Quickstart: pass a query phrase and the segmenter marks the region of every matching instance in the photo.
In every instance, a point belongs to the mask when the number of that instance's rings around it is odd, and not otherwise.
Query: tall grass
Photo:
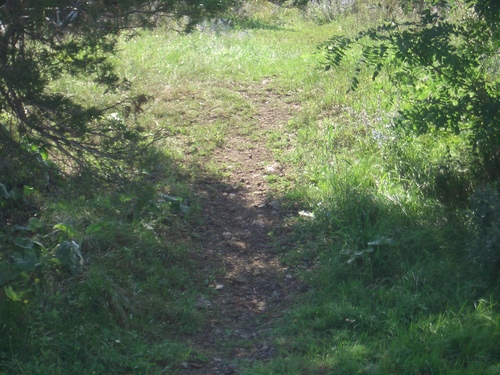
[[[462,141],[453,137],[412,137],[392,131],[389,121],[397,106],[388,102],[386,95],[391,90],[382,77],[381,84],[372,85],[366,77],[358,92],[346,94],[352,69],[347,65],[333,73],[330,87],[320,85],[324,96],[290,124],[296,135],[295,151],[289,157],[301,171],[299,189],[289,192],[290,199],[298,200],[315,215],[311,220],[297,219],[297,235],[302,245],[284,255],[290,264],[312,263],[316,266],[302,275],[312,288],[299,307],[289,313],[282,328],[275,331],[282,348],[282,357],[265,366],[254,368],[250,374],[355,373],[371,374],[402,373],[496,373],[500,353],[494,343],[499,339],[498,279],[486,281],[478,275],[479,264],[470,263],[467,253],[471,242],[468,220],[467,197],[475,183],[466,168],[467,162],[461,155]],[[488,236],[495,238],[495,224],[491,226]],[[497,202],[490,191],[488,202]]]

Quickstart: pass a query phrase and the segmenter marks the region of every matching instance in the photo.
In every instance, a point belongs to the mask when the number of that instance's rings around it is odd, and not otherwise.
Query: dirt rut
[[[277,255],[291,245],[284,221],[287,216],[295,214],[270,194],[268,183],[269,177],[286,178],[286,168],[277,161],[268,147],[266,135],[276,131],[282,131],[287,122],[299,109],[286,94],[278,94],[268,87],[268,81],[264,81],[257,87],[239,90],[240,95],[250,101],[255,111],[253,130],[242,136],[238,131],[238,124],[230,130],[225,144],[213,153],[211,162],[226,167],[227,176],[221,180],[203,180],[195,186],[202,202],[203,225],[198,229],[202,247],[203,267],[200,271],[206,276],[210,292],[196,300],[197,308],[205,310],[210,318],[202,329],[193,335],[191,341],[194,349],[207,355],[208,361],[183,362],[180,374],[239,374],[242,367],[258,361],[270,360],[277,352],[269,332],[294,301],[290,297],[307,289],[295,276],[293,270],[281,264]]]

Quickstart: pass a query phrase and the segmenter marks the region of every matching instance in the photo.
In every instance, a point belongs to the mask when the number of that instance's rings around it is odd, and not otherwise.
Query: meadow
[[[246,2],[227,17],[232,22],[209,20],[190,34],[180,34],[168,26],[123,38],[114,62],[120,75],[131,83],[131,93],[149,96],[141,111],[131,116],[114,115],[128,126],[141,127],[148,136],[160,135],[131,177],[113,182],[96,180],[84,175],[55,182],[57,188],[49,192],[28,186],[16,194],[2,196],[2,221],[10,223],[0,238],[1,246],[10,246],[14,238],[19,249],[36,249],[39,265],[29,275],[6,286],[0,297],[0,374],[189,374],[183,363],[207,363],[214,354],[194,347],[191,342],[207,321],[209,313],[196,307],[198,295],[205,292],[206,282],[200,271],[202,205],[192,186],[204,179],[222,180],[230,167],[218,163],[212,155],[227,145],[234,133],[265,146],[286,169],[286,176],[269,178],[269,196],[283,207],[308,214],[287,216],[285,223],[292,233],[285,246],[275,248],[282,263],[294,271],[309,290],[297,294],[291,308],[272,324],[268,340],[276,351],[266,361],[236,361],[239,374],[500,374],[500,330],[498,269],[490,252],[498,252],[498,234],[500,222],[498,184],[480,185],[469,170],[463,138],[452,134],[413,135],[394,129],[391,122],[398,109],[397,93],[384,72],[373,82],[370,74],[361,72],[357,91],[348,91],[356,68],[350,63],[325,71],[325,55],[317,46],[334,35],[351,35],[390,16],[410,17],[402,11],[361,2],[354,8],[334,11],[318,1],[303,9],[259,1]],[[263,86],[295,109],[279,131],[260,132],[255,125],[255,108],[237,92],[258,93]],[[120,91],[106,96],[88,80],[65,77],[52,84],[54,90],[66,93],[89,103],[122,98]],[[82,258],[61,265],[52,258],[61,241],[71,239],[81,244]]]

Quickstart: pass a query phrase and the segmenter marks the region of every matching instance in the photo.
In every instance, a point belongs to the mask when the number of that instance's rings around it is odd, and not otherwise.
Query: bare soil
[[[182,364],[179,374],[239,374],[243,363],[249,364],[259,361],[267,361],[277,354],[270,332],[293,303],[293,296],[308,289],[294,274],[294,270],[280,263],[278,253],[294,245],[290,241],[290,234],[284,224],[286,217],[296,214],[280,202],[269,189],[268,176],[286,176],[286,167],[275,160],[267,144],[266,135],[273,131],[282,131],[288,120],[300,109],[287,94],[278,94],[270,88],[268,80],[253,87],[234,89],[251,103],[256,113],[251,134],[238,132],[238,123],[230,130],[224,145],[217,148],[210,157],[212,163],[226,166],[227,176],[221,180],[206,179],[197,183],[196,190],[201,199],[203,223],[197,230],[201,241],[202,264],[200,272],[207,277],[208,292],[196,301],[197,308],[203,310],[209,318],[205,326],[190,338],[194,351],[206,354],[207,361],[189,361]]]

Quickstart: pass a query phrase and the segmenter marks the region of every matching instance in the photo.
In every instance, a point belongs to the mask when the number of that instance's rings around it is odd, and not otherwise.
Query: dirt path
[[[206,310],[211,318],[203,329],[191,339],[194,349],[208,355],[209,360],[201,363],[184,362],[180,374],[239,374],[242,362],[267,361],[277,352],[269,336],[270,330],[291,304],[290,296],[305,289],[291,270],[279,263],[277,251],[292,245],[287,243],[287,234],[283,224],[284,218],[292,213],[285,211],[279,201],[270,197],[266,175],[283,176],[287,171],[273,157],[267,146],[266,135],[271,131],[280,131],[298,108],[288,97],[274,93],[264,80],[260,86],[238,90],[241,95],[251,102],[256,111],[253,134],[240,135],[237,126],[230,130],[224,147],[218,148],[212,158],[212,162],[227,166],[230,175],[223,180],[200,182],[196,188],[201,198],[204,222],[199,234],[202,239],[202,253],[205,269],[201,271],[209,278],[209,287],[216,291],[199,298],[196,303],[198,308]]]

